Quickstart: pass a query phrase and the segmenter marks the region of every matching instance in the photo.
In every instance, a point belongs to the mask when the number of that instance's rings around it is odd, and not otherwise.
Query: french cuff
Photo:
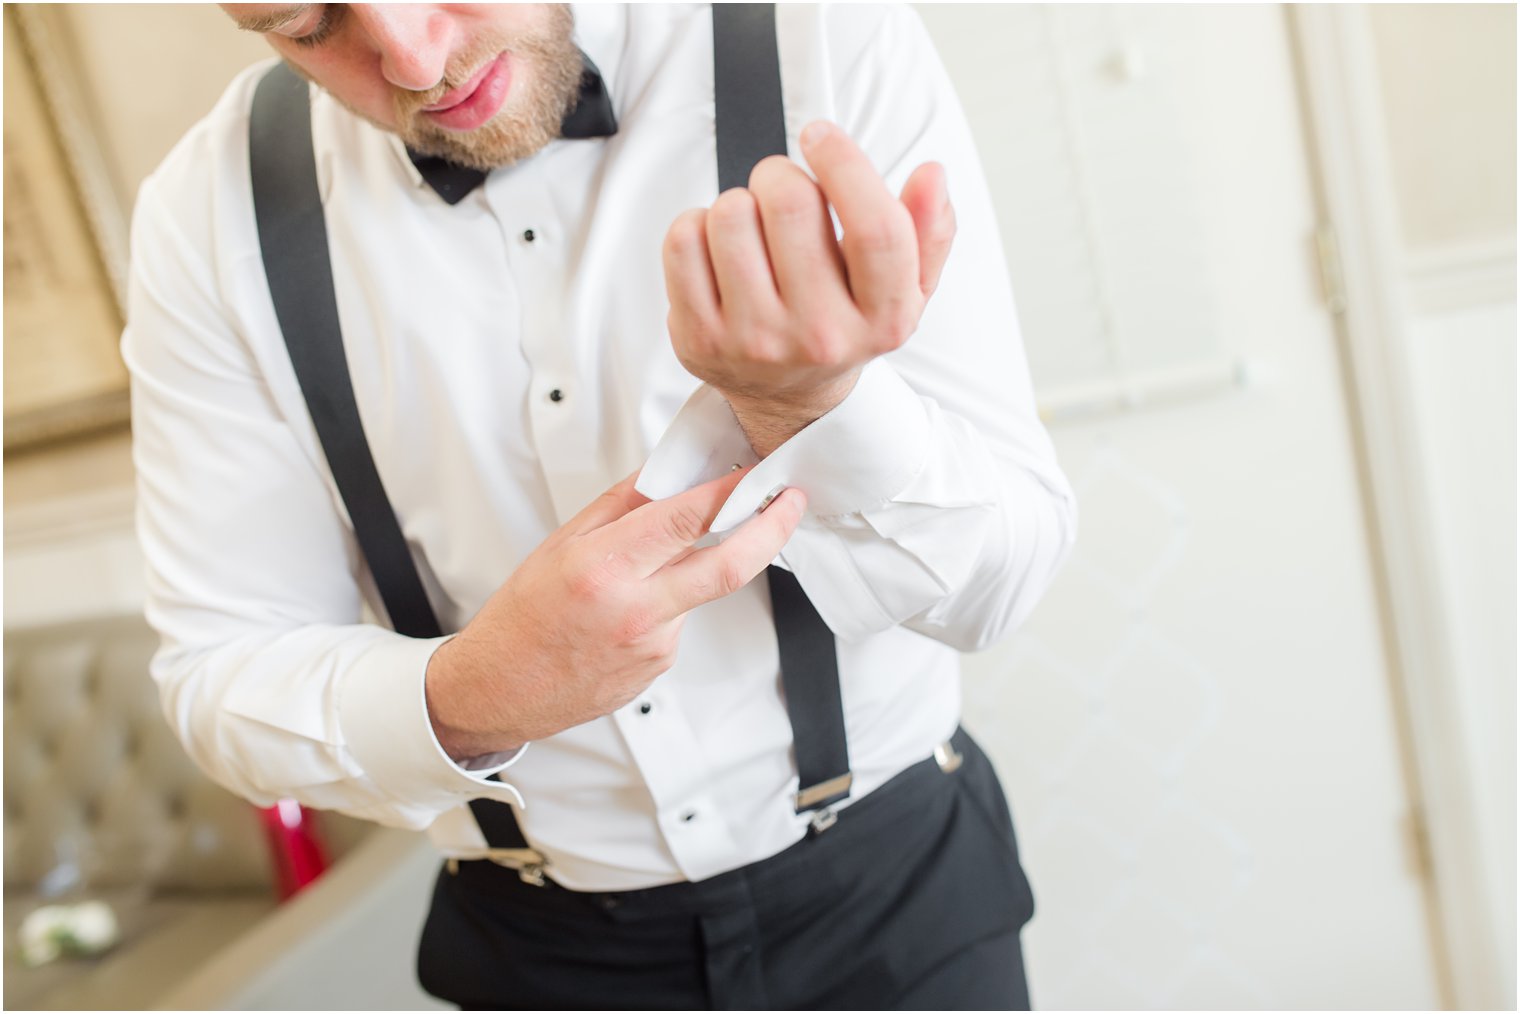
[[[522,797],[513,786],[487,779],[521,758],[526,746],[514,752],[470,759],[466,767],[455,763],[439,744],[429,718],[425,694],[425,672],[432,653],[449,638],[416,639],[395,635],[383,639],[358,659],[346,677],[338,703],[339,726],[352,757],[378,788],[398,801],[442,812],[472,798],[484,797],[524,805]]]
[[[823,518],[861,512],[888,502],[920,472],[929,446],[930,423],[922,400],[890,366],[878,359],[866,365],[849,395],[838,406],[794,435],[759,463],[724,397],[705,384],[688,400],[660,440],[636,482],[637,491],[653,499],[669,497],[730,472],[734,465],[756,465],[730,495],[710,528],[715,534],[730,531],[761,509],[784,488],[797,487],[808,496],[808,514]]]

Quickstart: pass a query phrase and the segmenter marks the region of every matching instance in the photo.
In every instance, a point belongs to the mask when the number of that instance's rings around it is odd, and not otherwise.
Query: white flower
[[[119,934],[118,924],[113,910],[102,901],[87,901],[74,906],[68,924],[68,928],[73,939],[81,950],[87,953],[99,953],[117,942]]]
[[[67,920],[69,912],[67,905],[48,905],[27,914],[20,927],[19,934],[23,962],[30,966],[40,965],[56,959],[60,955],[62,930]]]
[[[108,949],[119,940],[119,925],[112,909],[101,901],[89,901],[73,905],[49,905],[35,910],[23,920],[19,932],[22,961],[29,966],[37,966],[53,960],[65,953],[77,955],[95,955]]]

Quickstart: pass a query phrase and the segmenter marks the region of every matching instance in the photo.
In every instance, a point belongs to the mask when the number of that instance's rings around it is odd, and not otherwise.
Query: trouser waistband
[[[586,892],[569,889],[552,881],[552,866],[542,887],[524,882],[517,871],[485,859],[457,861],[457,875],[462,885],[510,900],[515,905],[542,911],[595,911],[621,921],[638,918],[641,912],[663,915],[679,912],[697,913],[723,907],[745,896],[751,880],[785,876],[787,867],[818,859],[821,855],[849,849],[851,843],[890,837],[894,824],[920,809],[945,786],[945,774],[953,772],[968,749],[977,749],[961,728],[929,757],[913,764],[864,797],[838,811],[837,823],[824,832],[812,833],[777,854],[744,867],[695,882],[681,882],[628,891]]]

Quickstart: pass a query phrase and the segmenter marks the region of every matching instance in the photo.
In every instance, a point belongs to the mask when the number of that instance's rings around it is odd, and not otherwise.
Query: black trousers
[[[586,893],[524,884],[514,872],[485,861],[460,863],[457,874],[440,873],[417,959],[421,984],[432,995],[474,1009],[1029,1009],[1018,931],[1033,914],[1033,896],[1020,866],[1010,814],[990,761],[962,730],[952,741],[964,761],[948,774],[932,759],[919,763],[842,812],[833,828],[808,837],[770,859],[700,882],[615,893]]]

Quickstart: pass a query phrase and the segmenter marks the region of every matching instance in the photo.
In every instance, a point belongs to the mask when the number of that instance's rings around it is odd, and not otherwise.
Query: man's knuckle
[[[704,603],[714,601],[733,594],[743,588],[753,576],[740,560],[733,558],[724,558],[714,561],[693,577],[690,592],[693,599]]]
[[[673,502],[661,516],[665,534],[675,541],[682,543],[694,542],[702,536],[706,529],[706,520],[703,514],[691,505]]]
[[[791,171],[774,173],[761,180],[754,193],[767,218],[789,227],[796,227],[821,217],[825,202],[816,184],[788,163]]]
[[[661,640],[653,635],[646,634],[638,639],[635,646],[635,661],[638,666],[647,673],[656,673],[669,666],[665,663],[668,655]]]
[[[756,219],[757,207],[754,195],[744,188],[735,187],[723,192],[714,202],[706,218],[708,228],[729,229],[748,225]]]
[[[567,568],[565,579],[567,592],[574,602],[582,606],[601,601],[605,597],[612,582],[610,560],[584,563]]]
[[[878,352],[890,351],[903,345],[916,329],[920,310],[915,301],[903,296],[889,299],[878,310],[873,331]]]
[[[919,307],[916,299],[911,296],[904,296],[889,302],[886,315],[885,332],[888,339],[900,342],[906,340],[915,328],[919,314]]]
[[[687,302],[678,306],[673,304],[667,315],[667,330],[671,337],[678,355],[683,354],[704,355],[710,353],[715,337],[715,324],[708,314]]]
[[[852,346],[847,346],[840,344],[833,344],[818,349],[814,356],[814,363],[819,367],[831,372],[836,371],[856,361],[860,356],[860,352]]]
[[[872,222],[865,225],[856,226],[847,238],[851,246],[865,254],[878,255],[894,252],[900,246],[897,232],[882,222]]]
[[[676,218],[667,231],[664,244],[666,252],[678,257],[688,255],[701,250],[704,244],[703,215],[699,212],[686,212]]]
[[[808,348],[820,350],[842,346],[846,340],[843,328],[834,320],[828,317],[821,317],[810,321],[805,330],[805,340]]]
[[[898,253],[911,240],[914,230],[911,216],[901,204],[895,204],[884,209],[865,222],[856,225],[846,237],[847,241],[859,250],[871,254]]]
[[[746,345],[742,359],[749,365],[768,368],[784,367],[796,359],[796,350],[791,343],[767,331],[756,333]]]
[[[729,558],[722,561],[716,569],[713,580],[716,597],[723,597],[737,592],[748,583],[749,575],[741,562],[735,559]]]
[[[795,166],[788,157],[778,154],[773,154],[759,161],[751,171],[748,181],[748,188],[757,194],[764,193],[782,184],[790,177]]]
[[[649,649],[649,663],[663,673],[675,664],[679,646],[679,633],[673,630],[663,630],[652,634],[646,639]]]
[[[766,205],[768,214],[781,227],[791,229],[813,228],[812,223],[821,220],[823,216],[822,205],[816,194],[795,190],[787,190]]]
[[[614,643],[625,649],[632,650],[636,655],[642,655],[647,648],[649,635],[655,624],[655,619],[650,609],[645,605],[634,603],[626,607],[622,612],[612,632]]]

